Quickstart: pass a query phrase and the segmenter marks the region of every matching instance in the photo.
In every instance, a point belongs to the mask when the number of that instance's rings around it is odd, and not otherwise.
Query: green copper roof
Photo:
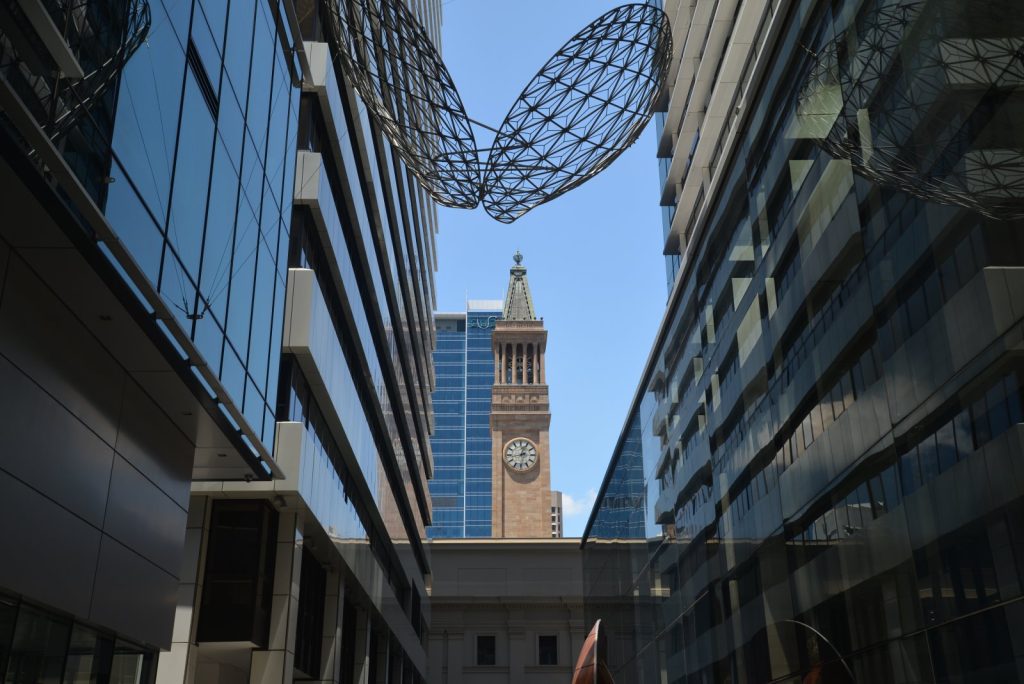
[[[503,320],[516,320],[521,321],[537,319],[532,300],[526,275],[527,269],[521,265],[523,260],[522,254],[517,250],[514,256],[515,265],[510,270],[510,279],[505,299],[503,313]]]

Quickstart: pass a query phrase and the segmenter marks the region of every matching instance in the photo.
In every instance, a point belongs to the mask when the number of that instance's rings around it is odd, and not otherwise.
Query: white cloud
[[[563,507],[563,517],[569,517],[582,515],[588,517],[596,499],[596,491],[591,487],[584,496],[578,499],[567,493],[563,493],[562,501]]]

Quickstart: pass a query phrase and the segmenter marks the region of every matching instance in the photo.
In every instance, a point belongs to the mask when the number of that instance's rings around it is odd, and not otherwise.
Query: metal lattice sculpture
[[[425,31],[402,0],[337,0],[328,3],[339,45],[338,56],[355,89],[404,162],[438,203],[448,207],[473,208],[479,203],[479,161],[470,123],[450,75]]]
[[[469,118],[449,74],[426,33],[402,0],[335,0],[329,4],[343,68],[372,115],[410,170],[438,203],[449,207],[474,208],[482,199],[488,212],[499,221],[510,223],[530,209],[573,189],[604,169],[635,141],[653,114],[656,101],[663,88],[671,58],[671,32],[668,17],[658,8],[644,4],[623,5],[603,15],[566,43],[527,86],[496,133],[481,183],[481,165]]]
[[[671,31],[668,18],[661,10],[645,3],[619,6],[598,18],[562,46],[526,87],[506,117],[495,138],[483,178],[483,203],[488,213],[498,221],[510,223],[534,207],[562,195],[598,174],[635,142],[652,116],[667,75],[671,57]]]
[[[27,71],[22,73],[40,99],[41,110],[48,113],[47,120],[41,122],[43,130],[54,140],[58,140],[81,122],[93,106],[105,96],[116,82],[127,62],[145,41],[151,26],[151,12],[148,0],[129,0],[109,16],[90,7],[88,2],[68,2],[58,10],[65,15],[63,39],[74,44],[85,43],[89,48],[78,51],[76,57],[85,71],[83,77],[54,79],[49,75],[32,75]]]
[[[967,207],[991,218],[1024,218],[1024,152],[1018,140],[1007,145],[999,142],[999,129],[1012,131],[1020,122],[999,120],[1002,113],[955,106],[956,91],[984,93],[1003,98],[1024,86],[1024,41],[1017,32],[1014,38],[976,37],[976,26],[995,26],[1015,20],[1007,2],[971,3],[949,0],[927,3],[921,0],[878,0],[862,12],[851,30],[840,33],[820,49],[798,102],[798,115],[822,121],[816,142],[832,156],[849,160],[855,172],[881,185],[892,186],[925,200]],[[907,40],[913,41],[913,50],[904,49]]]

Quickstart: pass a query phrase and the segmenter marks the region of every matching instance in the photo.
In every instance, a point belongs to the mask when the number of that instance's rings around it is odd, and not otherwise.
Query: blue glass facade
[[[465,536],[466,399],[466,318],[462,315],[436,318],[437,344],[433,357],[436,377],[436,388],[433,394],[435,428],[431,441],[434,464],[434,478],[429,484],[432,503],[433,524],[428,530],[428,538],[459,538]]]
[[[285,25],[275,22],[270,2],[228,3],[217,0],[148,2],[151,21],[146,39],[92,101],[88,77],[78,86],[28,75],[20,64],[35,65],[47,55],[37,47],[19,52],[6,40],[0,50],[0,69],[44,131],[53,134],[55,146],[116,237],[98,248],[128,282],[171,345],[190,366],[202,369],[210,404],[231,405],[226,419],[213,415],[229,433],[259,440],[261,454],[272,451],[278,378],[278,344],[281,337],[298,100],[295,63],[281,45],[293,42]],[[122,0],[93,0],[76,9],[66,3],[44,3],[55,25],[64,27],[79,63],[87,72],[115,49],[128,4]],[[72,117],[66,132],[54,133],[62,106],[57,95],[78,87],[74,97],[88,102]],[[68,196],[80,209],[84,200],[73,190]],[[9,32],[31,32],[24,22]],[[93,206],[81,214],[89,223]],[[185,338],[193,348],[182,349]]]
[[[492,500],[492,447],[490,425],[491,393],[494,377],[494,362],[491,341],[495,321],[501,318],[501,311],[470,311],[467,315],[466,427],[466,497],[465,502],[466,516],[465,537],[487,537],[491,536]]]
[[[217,0],[151,4],[152,27],[147,40],[128,63],[121,77],[112,142],[113,162],[105,212],[113,227],[224,386],[268,448],[272,448],[278,371],[277,346],[281,337],[292,182],[298,96],[267,2],[225,4]]]
[[[348,681],[359,671],[370,680],[421,682],[427,665],[423,642],[430,612],[424,579],[431,569],[423,539],[432,516],[426,481],[431,475],[433,320],[436,208],[377,127],[333,58],[338,45],[332,3],[283,0],[43,0],[25,12],[14,3],[0,13],[0,150],[45,178],[68,220],[58,228],[89,260],[75,275],[109,288],[76,315],[122,326],[99,342],[121,351],[128,318],[105,300],[118,299],[157,348],[132,349],[118,362],[150,379],[137,394],[153,393],[159,419],[136,417],[150,399],[126,393],[96,415],[124,413],[136,421],[107,437],[112,448],[142,452],[142,434],[155,443],[140,469],[158,455],[162,466],[117,491],[147,510],[128,525],[139,549],[119,537],[117,545],[142,556],[164,543],[155,581],[122,557],[73,564],[89,569],[105,564],[140,576],[137,601],[117,601],[131,616],[128,629],[101,614],[110,612],[102,596],[84,601],[102,616],[80,615],[122,636],[152,617],[135,639],[148,647],[170,648],[177,584],[203,577],[234,587],[257,580],[266,592],[252,592],[250,614],[232,604],[231,592],[209,591],[197,619],[173,626],[190,641],[271,644],[268,623],[297,608],[298,627],[287,646],[303,679]],[[58,134],[52,126],[65,105],[54,95],[82,86],[65,77],[77,59],[87,74],[126,33],[121,23],[136,10],[140,18],[139,46],[75,124]],[[219,548],[229,563],[194,557],[182,560],[186,518],[191,542],[217,548],[212,520],[231,503],[258,504],[220,517],[232,540]],[[7,667],[8,607],[22,600],[22,586],[2,576],[0,588],[0,677],[38,678]],[[285,572],[300,584],[296,607],[270,601],[270,586]],[[438,44],[441,0],[426,0],[412,8]],[[252,658],[239,656],[236,671],[216,678],[243,681],[269,677]],[[323,626],[326,581],[344,601],[336,610],[337,625]],[[173,474],[178,490],[169,506],[148,491]],[[337,657],[319,658],[324,635],[343,632]],[[160,681],[183,681],[171,656],[160,660]],[[44,595],[23,596],[77,616],[79,608]],[[65,448],[75,480],[87,449]],[[103,369],[102,391],[132,384]],[[365,634],[366,663],[354,660],[356,631]],[[226,444],[254,453],[238,469]],[[9,251],[0,225],[0,288]],[[231,543],[259,551],[250,563]],[[212,482],[190,491],[189,474]],[[295,555],[276,553],[271,544],[291,544]],[[277,478],[271,485],[249,482],[255,476]],[[30,116],[16,115],[12,104],[24,104]],[[41,9],[61,35],[49,33]],[[277,681],[290,681],[296,672],[277,673]],[[100,481],[124,485],[106,472]],[[101,584],[82,573],[82,585]]]
[[[491,533],[492,511],[491,433],[490,426],[491,393],[495,372],[491,338],[495,322],[501,318],[500,308],[472,309],[465,314],[439,315],[436,320],[438,342],[434,357],[438,386],[433,395],[435,431],[431,441],[435,464],[434,479],[429,485],[433,504],[433,524],[427,535],[433,538],[489,537]]]

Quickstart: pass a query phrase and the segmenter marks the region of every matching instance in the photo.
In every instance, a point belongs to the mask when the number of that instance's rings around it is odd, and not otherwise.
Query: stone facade
[[[496,540],[466,540],[434,540],[430,543],[433,574],[431,593],[432,616],[428,650],[428,681],[432,683],[463,684],[510,682],[540,684],[563,684],[571,679],[571,670],[587,632],[582,609],[581,558],[578,539]]]
[[[493,496],[492,501],[492,536],[499,538],[542,538],[551,536],[551,498],[549,429],[551,418],[548,391],[545,374],[545,354],[547,333],[541,320],[501,320],[496,323],[493,335],[495,362],[495,384],[492,390],[491,416]],[[537,451],[537,461],[530,469],[520,472],[510,468],[505,457],[509,442],[519,438],[528,440]],[[525,269],[518,265],[512,269],[512,280],[506,300],[506,311],[532,311],[532,303],[516,306],[516,296],[529,300],[528,288],[525,283]]]

